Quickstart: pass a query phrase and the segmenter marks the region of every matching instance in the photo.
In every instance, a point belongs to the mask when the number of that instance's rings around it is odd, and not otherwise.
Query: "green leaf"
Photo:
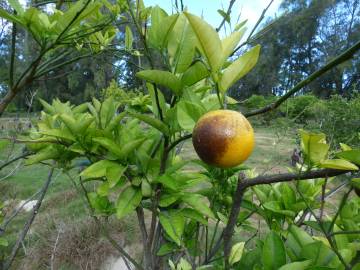
[[[131,30],[129,26],[126,26],[125,31],[125,47],[127,50],[131,50],[132,49],[133,39],[133,35]]]
[[[320,167],[325,168],[337,169],[342,170],[358,170],[359,168],[357,166],[350,162],[346,160],[342,159],[331,159],[333,160],[328,159],[326,160],[320,161]]]
[[[199,105],[198,104],[185,101],[181,101],[176,105],[177,111],[177,119],[180,126],[182,128],[187,131],[193,132],[192,131],[193,129],[198,120],[205,112],[205,110]]]
[[[360,150],[348,150],[336,154],[337,157],[345,159],[349,161],[358,165],[360,165]]]
[[[195,210],[190,208],[183,208],[181,211],[181,212],[183,216],[191,219],[198,222],[203,224],[206,225],[208,224],[207,220],[204,218],[202,214]]]
[[[195,65],[190,66],[183,75],[181,81],[184,86],[190,86],[196,83],[209,76],[211,74],[210,73],[207,68],[202,62],[198,61],[194,64]]]
[[[351,184],[358,189],[360,189],[360,178],[355,178],[351,179]]]
[[[240,261],[244,250],[245,242],[240,242],[232,246],[229,258],[229,262],[231,266],[232,265]]]
[[[240,30],[242,31],[236,31],[234,32],[229,36],[222,40],[223,58],[223,62],[225,62],[230,55],[231,55],[243,36],[246,30],[246,28],[244,28]]]
[[[142,139],[133,140],[123,146],[120,151],[119,155],[120,159],[125,159],[136,149],[147,139],[145,138],[140,138]]]
[[[94,163],[81,172],[80,175],[81,176],[85,179],[90,178],[98,178],[103,177],[106,175],[107,167],[112,164],[115,163],[107,160],[102,160],[95,163]]]
[[[295,262],[284,265],[280,268],[278,269],[281,270],[304,270],[308,269],[307,267],[311,264],[311,260],[308,260],[300,262]]]
[[[169,35],[168,50],[170,58],[170,62],[174,69],[175,73],[181,73],[185,72],[192,62],[195,52],[195,47],[196,37],[184,14],[180,14],[176,23],[173,29]]]
[[[340,143],[340,148],[341,146],[342,151],[348,151],[352,150],[352,148],[346,144],[342,143]]]
[[[125,188],[121,194],[120,194],[116,204],[116,212],[117,218],[121,219],[121,218],[135,210],[139,205],[141,201],[142,197],[141,191],[140,189],[136,189],[131,186],[130,186],[126,188]]]
[[[126,112],[123,112],[114,117],[113,118],[109,123],[105,129],[106,132],[110,132],[114,130],[117,125],[120,125],[120,121],[126,116]]]
[[[186,12],[184,13],[188,20],[198,40],[199,48],[200,50],[207,60],[213,72],[217,72],[223,64],[221,54],[222,56],[222,47],[220,39],[218,34],[213,27],[200,18],[194,15],[193,15]]]
[[[56,148],[52,146],[45,147],[47,148],[42,149],[34,155],[29,156],[26,160],[25,163],[27,165],[31,165],[43,161],[51,159],[55,159],[59,157],[60,154],[59,153]]]
[[[124,158],[123,157],[123,154],[121,150],[120,151],[120,146],[112,140],[108,138],[104,137],[96,137],[98,138],[93,138],[93,141],[99,144],[113,154],[120,159]]]
[[[199,212],[210,218],[216,219],[213,213],[209,207],[205,204],[206,198],[198,194],[194,194],[188,193],[181,197],[183,202],[184,202]]]
[[[178,247],[173,243],[169,242],[170,243],[166,243],[161,246],[156,255],[158,256],[162,256],[178,251]]]
[[[171,211],[164,212],[160,212],[159,216],[160,222],[165,231],[169,236],[177,245],[181,246],[181,240],[184,230],[185,224],[185,220],[183,216],[178,212],[180,211],[173,210],[169,210]]]
[[[315,241],[317,242],[310,243],[304,246],[301,252],[301,256],[307,259],[312,260],[312,265],[317,266],[324,266],[329,264],[336,256],[336,254],[328,247],[322,242],[320,241]]]
[[[4,238],[0,237],[0,248],[2,246],[3,247],[7,247],[8,245],[8,241]]]
[[[224,18],[226,22],[230,23],[230,17],[228,13],[223,10],[219,9],[216,11]]]
[[[181,83],[180,79],[173,74],[167,71],[159,70],[144,70],[137,73],[136,72],[136,76],[143,80],[167,87],[168,88],[173,91],[176,95],[179,95],[181,91]]]
[[[148,115],[138,113],[130,111],[129,110],[129,114],[134,117],[148,124],[161,132],[166,135],[170,134],[169,133],[169,129],[166,124],[165,124],[161,121]]]
[[[18,23],[20,25],[24,25],[24,23],[22,19],[17,16],[14,15],[9,13],[5,10],[1,8],[0,9],[0,17],[4,18],[6,20],[10,21],[14,23]]]
[[[290,234],[288,235],[286,245],[297,255],[295,256],[300,256],[300,253],[303,247],[308,244],[314,242],[313,238],[309,235],[302,229],[294,225],[290,225],[289,230]]]
[[[174,178],[167,174],[164,174],[155,180],[155,181],[164,185],[165,187],[170,189],[174,191],[178,191],[179,187],[179,185],[175,180]]]
[[[309,162],[311,162],[317,164],[321,161],[326,159],[328,154],[328,151],[330,146],[326,144],[326,135],[322,133],[312,133],[302,130],[299,131],[301,138],[301,146],[302,150]]]
[[[179,194],[175,194],[171,193],[173,194],[165,194],[160,197],[159,205],[162,207],[167,207],[172,204],[176,202],[180,197],[180,195]]]
[[[234,31],[238,31],[239,30],[246,24],[248,20],[247,19],[241,22],[235,26]]]
[[[227,91],[229,88],[231,86],[237,81],[247,74],[256,64],[257,63],[260,51],[260,45],[258,45],[252,48],[252,49],[241,56],[223,71],[223,73],[221,77],[220,85],[220,89],[223,93]]]
[[[296,213],[290,210],[288,210],[282,209],[280,202],[276,201],[267,201],[269,202],[265,202],[263,206],[264,206],[264,208],[273,212],[279,214],[291,217],[295,217]]]
[[[286,263],[286,254],[284,245],[280,237],[276,232],[270,231],[267,236],[264,243],[262,255],[262,259],[264,268],[264,270],[277,270]]]
[[[11,6],[17,13],[18,14],[21,16],[24,12],[24,10],[22,6],[19,2],[18,0],[8,0],[8,1]]]

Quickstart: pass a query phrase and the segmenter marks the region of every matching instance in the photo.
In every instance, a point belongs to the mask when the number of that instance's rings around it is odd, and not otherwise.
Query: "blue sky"
[[[221,9],[227,10],[228,6],[229,0],[183,0],[184,5],[187,7],[190,12],[195,14],[199,16],[203,15],[204,19],[215,27],[218,26],[222,19],[222,18],[216,10]],[[268,4],[270,0],[237,0],[234,5],[232,11],[232,22],[235,23],[240,14],[240,21],[248,19],[247,28],[251,30],[260,16],[263,10]],[[145,5],[148,6],[158,5],[164,9],[169,13],[171,13],[173,9],[173,4],[175,0],[144,0]],[[267,13],[268,16],[274,16],[276,13],[282,0],[274,0],[273,4],[272,4]]]

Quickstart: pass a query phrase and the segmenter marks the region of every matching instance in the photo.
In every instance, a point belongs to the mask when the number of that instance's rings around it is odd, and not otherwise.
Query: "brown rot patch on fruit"
[[[193,145],[198,155],[204,162],[217,167],[226,168],[237,166],[246,160],[251,153],[254,145],[254,136],[252,128],[248,121],[241,113],[227,110],[219,110],[209,112],[202,116],[197,123],[193,131]]]
[[[215,116],[215,117],[203,120],[202,122],[198,124],[194,131],[192,139],[194,147],[200,158],[205,162],[211,164],[216,164],[217,160],[226,152],[227,148],[227,141],[224,137],[224,129],[216,129],[216,132],[214,132],[214,127],[221,125],[223,126],[223,116]]]

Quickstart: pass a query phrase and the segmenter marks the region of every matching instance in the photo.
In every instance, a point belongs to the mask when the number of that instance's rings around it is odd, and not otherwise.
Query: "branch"
[[[83,191],[90,213],[94,220],[101,230],[103,234],[112,245],[113,247],[119,251],[119,253],[135,266],[136,268],[140,270],[144,270],[141,265],[136,262],[116,241],[111,237],[107,229],[102,223],[96,215],[95,216],[94,210],[91,205],[91,202],[86,189],[81,179],[80,180],[80,185]],[[74,180],[69,173],[67,173],[68,178],[74,183],[75,187],[76,185]]]
[[[49,172],[47,180],[44,185],[41,191],[39,200],[37,202],[33,209],[33,211],[29,217],[28,221],[25,223],[24,227],[19,236],[14,246],[8,259],[5,263],[4,265],[4,269],[6,270],[10,268],[20,247],[21,244],[25,238],[41,206],[43,200],[47,191],[53,176],[54,168],[51,168]]]
[[[17,28],[16,23],[13,23],[12,30],[11,50],[10,62],[9,73],[9,87],[12,88],[14,79],[15,58],[16,44],[16,40]],[[16,11],[14,11],[14,14],[16,14]]]
[[[296,93],[316,79],[334,67],[352,58],[356,52],[360,50],[360,39],[356,44],[340,55],[318,70],[313,73],[308,77],[300,82],[296,85],[283,96],[278,99],[277,101],[262,108],[244,114],[245,117],[249,117],[265,113],[275,109],[281,105],[285,101],[290,97]]]
[[[226,17],[229,17],[231,13],[232,8],[234,4],[237,1],[235,0],[230,0],[229,6],[227,12],[226,11],[226,16],[223,17],[223,19],[220,24],[216,29],[217,32],[219,32],[222,27],[225,23],[226,21]]]
[[[187,140],[188,139],[192,138],[192,134],[189,134],[185,135],[179,138],[169,145],[166,151],[169,152],[180,143],[183,141]]]
[[[249,43],[252,37],[252,36],[261,22],[264,18],[267,11],[270,7],[272,4],[274,0],[271,0],[266,8],[263,10],[261,15],[253,28],[250,33],[246,41],[240,45],[235,49],[231,55],[232,56],[239,50],[244,46]]]
[[[25,153],[21,155],[12,159],[1,165],[0,166],[0,171],[7,166],[16,161],[23,158],[27,157],[28,156],[32,154],[30,153]]]
[[[246,189],[252,186],[277,183],[282,182],[287,182],[295,180],[305,180],[328,177],[332,177],[350,172],[345,170],[325,169],[319,169],[321,170],[310,171],[302,173],[287,173],[283,174],[271,175],[260,176],[250,179],[245,179],[243,173],[239,174],[237,188],[233,197],[233,203],[228,223],[224,230],[224,247],[225,265],[225,269],[228,269],[229,263],[228,261],[231,248],[231,241],[234,230],[236,224],[237,218],[239,214],[243,195],[245,193]]]

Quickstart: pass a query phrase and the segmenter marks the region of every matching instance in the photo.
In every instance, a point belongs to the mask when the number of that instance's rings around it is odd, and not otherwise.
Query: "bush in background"
[[[148,94],[144,94],[141,90],[137,89],[133,90],[128,90],[123,88],[119,86],[117,82],[113,80],[110,84],[109,87],[102,90],[102,95],[104,99],[109,97],[113,97],[116,101],[120,102],[120,107],[123,111],[126,108],[130,108],[136,110],[140,112],[148,112],[150,111],[148,107],[151,103],[151,99]]]

